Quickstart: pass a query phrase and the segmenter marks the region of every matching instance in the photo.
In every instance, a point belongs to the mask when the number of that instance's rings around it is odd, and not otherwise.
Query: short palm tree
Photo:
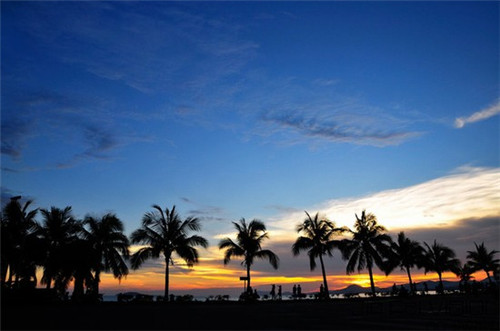
[[[346,269],[347,274],[352,274],[356,268],[359,272],[367,267],[369,273],[372,295],[376,295],[373,277],[373,268],[375,263],[381,270],[385,270],[384,257],[388,254],[392,240],[388,235],[383,233],[387,230],[383,226],[378,224],[375,216],[371,213],[367,214],[363,211],[360,219],[356,214],[355,231],[349,230],[352,235],[352,239],[343,239],[340,246],[344,259],[349,260]]]
[[[120,279],[128,274],[128,268],[125,261],[129,256],[129,242],[127,236],[123,234],[124,229],[122,221],[114,214],[109,213],[100,218],[96,218],[88,215],[83,222],[84,226],[82,233],[82,237],[86,240],[90,242],[91,247],[95,252],[95,259],[93,268],[95,271],[93,291],[95,295],[99,295],[99,289],[100,275],[102,271],[108,272],[111,271],[114,277]]]
[[[36,261],[40,251],[39,246],[39,242],[36,231],[38,226],[35,220],[38,209],[29,210],[33,200],[28,200],[23,205],[18,201],[22,198],[18,196],[11,198],[2,210],[1,225],[1,279],[2,285],[6,284],[10,287],[14,278],[16,287],[22,280],[29,280],[34,278],[36,283],[36,264],[41,261]],[[7,280],[7,270],[9,275]]]
[[[467,258],[469,261],[470,266],[474,269],[474,271],[484,270],[487,276],[490,285],[492,285],[492,281],[489,272],[492,271],[492,272],[498,267],[500,260],[495,258],[495,254],[499,251],[491,250],[493,251],[488,251],[483,242],[479,245],[474,243],[476,250],[474,251],[467,251]]]
[[[140,249],[131,256],[131,267],[136,270],[147,260],[151,258],[159,258],[162,253],[165,260],[165,289],[164,291],[165,301],[168,301],[169,289],[169,265],[173,263],[173,254],[175,253],[185,261],[190,268],[198,261],[199,254],[195,246],[209,247],[206,239],[197,235],[188,236],[190,231],[198,231],[202,228],[197,218],[192,217],[186,218],[183,222],[175,209],[175,205],[170,211],[167,207],[164,212],[159,205],[153,205],[154,211],[146,213],[142,220],[142,226],[131,234],[131,242],[134,244],[146,244],[147,246]]]
[[[389,274],[394,268],[399,266],[401,270],[405,270],[408,276],[410,288],[410,290],[413,294],[414,288],[411,276],[410,269],[416,266],[420,266],[423,257],[424,251],[423,247],[416,241],[411,240],[405,236],[404,232],[399,232],[396,242],[392,242],[390,246],[391,250],[390,251],[389,259],[386,270],[386,274]]]
[[[435,239],[433,245],[431,246],[424,242],[426,249],[424,255],[423,265],[426,273],[429,271],[434,271],[438,274],[439,278],[439,292],[442,292],[444,289],[442,279],[442,272],[449,271],[456,272],[460,266],[460,261],[455,258],[455,253],[452,249],[448,247],[438,243],[437,243]]]
[[[298,237],[296,241],[292,246],[292,252],[295,256],[299,255],[301,251],[308,251],[311,272],[316,268],[316,259],[319,258],[323,278],[324,294],[323,292],[324,298],[329,298],[329,291],[324,264],[323,257],[324,255],[333,256],[333,249],[338,247],[340,240],[335,239],[336,236],[346,231],[346,228],[337,228],[334,222],[324,219],[320,219],[318,212],[313,218],[306,212],[307,217],[302,223],[297,226],[297,232],[304,234]]]
[[[254,219],[248,225],[243,217],[238,223],[234,222],[233,223],[237,231],[236,242],[229,238],[225,238],[219,242],[219,249],[225,249],[224,261],[224,265],[228,264],[233,256],[243,257],[242,265],[247,269],[247,293],[251,291],[250,269],[256,258],[261,259],[267,259],[274,269],[277,269],[279,265],[279,258],[272,250],[262,249],[262,241],[269,237],[265,226],[261,221]]]
[[[57,277],[64,267],[62,260],[65,251],[70,243],[76,239],[81,230],[81,224],[73,218],[71,211],[71,207],[68,206],[63,209],[53,207],[49,210],[45,209],[41,209],[41,213],[43,218],[43,223],[39,231],[40,235],[46,246],[46,260],[43,266],[44,271],[42,278],[42,283],[46,284],[47,288],[50,289],[52,281],[57,278],[59,282],[64,283],[61,277]]]
[[[474,273],[474,269],[472,267],[469,263],[464,263],[463,265],[459,265],[453,272],[457,275],[456,276],[460,278],[459,285],[462,288],[467,292],[467,286],[469,281],[473,278],[475,278],[471,275]]]

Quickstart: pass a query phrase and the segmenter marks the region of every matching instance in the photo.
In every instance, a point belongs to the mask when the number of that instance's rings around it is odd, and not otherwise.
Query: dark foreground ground
[[[11,304],[3,303],[1,309],[1,329],[83,330],[112,330],[203,329],[243,329],[247,330],[272,329],[389,330],[499,330],[499,297],[489,296],[473,296],[449,295],[403,298],[339,299],[328,302],[308,301],[259,302],[253,303],[227,302],[199,302],[164,304],[158,303],[140,303],[130,304],[106,302],[97,304]]]

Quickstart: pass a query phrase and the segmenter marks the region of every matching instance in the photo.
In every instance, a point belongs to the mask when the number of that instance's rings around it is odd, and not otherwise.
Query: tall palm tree
[[[367,214],[363,211],[360,219],[356,213],[355,231],[349,230],[352,235],[352,239],[343,239],[340,246],[344,259],[349,260],[346,269],[347,274],[352,274],[356,268],[359,272],[366,267],[369,273],[372,295],[376,295],[373,277],[373,268],[375,263],[381,270],[385,270],[384,256],[388,254],[392,240],[388,235],[383,233],[387,230],[383,226],[378,224],[375,216],[371,213]]]
[[[411,276],[410,269],[416,266],[420,266],[423,257],[424,251],[423,247],[416,241],[411,240],[405,236],[404,232],[399,232],[396,242],[392,242],[390,246],[390,255],[386,270],[385,271],[388,275],[394,268],[399,266],[401,270],[405,270],[408,276],[410,288],[410,290],[413,294],[414,288]]]
[[[439,292],[442,292],[444,289],[442,279],[442,273],[446,271],[457,271],[460,265],[460,261],[455,258],[455,253],[452,249],[448,247],[438,243],[437,243],[435,239],[433,245],[431,246],[424,242],[426,249],[424,255],[424,264],[425,274],[429,271],[434,271],[438,274],[439,278]]]
[[[492,285],[492,280],[491,280],[489,272],[494,270],[498,267],[500,260],[495,258],[495,254],[499,251],[493,250],[488,252],[487,248],[485,247],[484,242],[479,245],[474,243],[476,250],[474,251],[467,251],[467,259],[469,259],[469,264],[475,271],[484,270],[487,276],[490,285]]]
[[[175,209],[175,205],[170,211],[167,207],[164,212],[159,205],[153,205],[154,211],[146,213],[142,220],[142,226],[131,234],[131,242],[134,244],[146,244],[147,246],[140,249],[132,255],[131,262],[132,269],[137,269],[147,260],[151,258],[159,258],[162,253],[165,260],[165,288],[164,292],[165,300],[168,301],[169,287],[169,265],[173,263],[173,253],[175,253],[185,261],[190,268],[198,261],[198,251],[193,247],[197,246],[208,247],[208,243],[206,239],[197,235],[188,236],[189,231],[199,231],[201,228],[198,218],[190,217],[182,221]]]
[[[306,212],[307,217],[302,223],[297,226],[297,233],[303,233],[303,235],[298,237],[296,241],[292,246],[292,252],[295,256],[299,255],[301,251],[308,251],[311,272],[316,268],[316,259],[319,258],[323,278],[324,294],[324,298],[329,298],[329,291],[324,264],[323,257],[324,255],[333,256],[332,250],[338,247],[340,240],[335,239],[336,236],[346,231],[346,228],[337,228],[334,222],[324,219],[319,219],[319,213],[312,217]]]
[[[219,249],[225,249],[224,261],[224,265],[228,264],[233,256],[239,257],[243,257],[242,265],[246,267],[247,273],[247,293],[249,293],[251,289],[250,269],[253,264],[255,259],[267,259],[273,268],[277,269],[279,265],[279,258],[272,250],[262,249],[262,241],[269,237],[266,231],[266,226],[260,221],[256,219],[247,224],[243,217],[239,222],[233,222],[237,232],[236,242],[229,238],[225,238],[219,242]]]
[[[60,277],[57,277],[58,273],[62,272],[64,265],[62,261],[66,250],[69,244],[76,239],[81,230],[81,224],[72,217],[71,208],[72,207],[68,206],[63,209],[53,207],[49,210],[45,209],[41,209],[43,223],[39,231],[40,234],[45,243],[47,251],[43,269],[42,283],[46,285],[47,289],[51,288],[52,281],[57,279],[62,284],[67,282]]]
[[[18,286],[21,281],[34,279],[36,284],[36,263],[39,263],[40,244],[37,236],[36,231],[38,225],[35,220],[38,209],[29,210],[33,200],[28,200],[23,205],[18,201],[22,198],[19,196],[13,198],[2,208],[1,229],[1,281],[3,285],[12,286]],[[9,275],[7,280],[7,271]],[[13,278],[15,279],[13,284]]]
[[[127,236],[123,234],[124,228],[122,221],[115,214],[109,213],[100,218],[96,218],[88,215],[84,220],[84,227],[82,233],[82,237],[91,243],[91,247],[95,252],[96,257],[93,268],[95,271],[93,291],[95,295],[99,295],[99,289],[100,275],[102,271],[113,273],[114,277],[120,279],[128,274],[128,268],[125,259],[129,257],[129,242]]]

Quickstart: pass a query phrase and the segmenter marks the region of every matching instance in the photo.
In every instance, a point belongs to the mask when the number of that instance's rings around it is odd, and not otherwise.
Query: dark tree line
[[[141,227],[133,232],[129,240],[124,233],[123,223],[115,214],[109,213],[101,217],[87,216],[82,220],[75,219],[70,208],[30,209],[32,200],[21,204],[20,197],[15,197],[2,209],[1,222],[1,289],[35,288],[38,282],[36,272],[39,267],[44,271],[40,283],[64,298],[69,285],[73,281],[73,300],[98,300],[102,272],[111,272],[119,281],[128,274],[127,259],[133,269],[138,269],[145,261],[162,257],[165,262],[165,301],[169,299],[169,266],[174,264],[174,253],[191,267],[200,260],[196,246],[208,247],[208,240],[190,232],[198,232],[202,229],[199,220],[193,216],[182,220],[175,208],[162,210],[157,204],[143,216]],[[459,277],[461,284],[466,284],[476,271],[484,271],[492,287],[491,273],[498,273],[500,260],[495,258],[497,251],[488,251],[484,244],[475,244],[475,250],[467,252],[467,262],[462,265],[452,249],[437,242],[421,244],[406,237],[401,231],[394,242],[387,232],[377,221],[375,215],[363,211],[360,217],[356,216],[354,229],[336,227],[335,223],[320,217],[318,213],[312,217],[306,212],[307,218],[297,226],[298,238],[292,246],[292,254],[297,255],[304,251],[308,253],[310,270],[314,270],[319,260],[323,281],[323,298],[328,298],[329,294],[324,258],[332,256],[336,248],[347,263],[346,274],[367,270],[370,278],[371,292],[375,295],[374,270],[376,266],[387,275],[398,267],[407,273],[411,292],[415,290],[411,275],[413,268],[423,268],[425,272],[437,272],[440,284],[439,289],[443,291],[442,272],[452,271]],[[242,219],[233,223],[236,230],[236,242],[227,237],[219,242],[219,249],[224,250],[224,265],[235,257],[241,257],[243,266],[247,273],[247,294],[251,294],[251,267],[256,259],[266,259],[276,270],[279,265],[279,258],[273,251],[261,248],[263,241],[269,238],[265,224],[255,219],[248,223]],[[145,245],[130,256],[130,243]],[[39,213],[42,219],[40,223],[35,219]]]
[[[406,237],[404,232],[399,232],[396,242],[386,233],[386,229],[378,223],[375,215],[363,211],[360,218],[356,215],[354,230],[346,228],[336,228],[334,223],[325,218],[321,219],[317,213],[313,219],[306,211],[307,218],[296,228],[300,235],[292,247],[292,251],[296,256],[302,251],[306,251],[310,259],[310,267],[313,271],[316,265],[315,259],[319,257],[322,269],[324,288],[328,289],[322,256],[332,256],[333,249],[338,249],[343,259],[347,261],[346,273],[351,274],[356,271],[368,270],[372,294],[376,295],[375,285],[373,277],[373,270],[375,266],[388,275],[398,267],[407,273],[411,292],[415,292],[415,287],[411,277],[411,269],[416,268],[423,268],[426,274],[432,271],[438,273],[439,283],[438,291],[443,292],[442,273],[448,271],[454,272],[464,282],[470,280],[473,273],[480,271],[485,271],[490,286],[494,286],[490,276],[490,272],[499,273],[500,260],[495,258],[498,251],[488,251],[482,242],[480,245],[474,243],[476,250],[467,252],[467,262],[462,266],[454,251],[434,240],[432,246],[425,242],[421,244]],[[345,233],[350,234],[351,238],[342,238],[338,236]]]

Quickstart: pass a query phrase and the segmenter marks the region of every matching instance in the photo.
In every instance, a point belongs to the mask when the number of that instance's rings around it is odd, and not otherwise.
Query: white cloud
[[[460,117],[456,119],[454,124],[456,128],[462,128],[467,124],[487,119],[495,115],[500,114],[500,99],[497,103],[490,106],[486,108],[474,113],[471,115],[467,117]]]
[[[453,226],[455,222],[464,219],[468,219],[500,216],[500,189],[500,168],[481,168],[461,167],[449,175],[405,188],[388,190],[361,197],[353,198],[333,199],[307,209],[308,213],[316,213],[325,214],[339,226],[347,226],[352,228],[355,220],[355,213],[360,214],[363,209],[376,215],[380,223],[392,231],[402,229]],[[294,229],[297,224],[304,219],[305,215],[302,211],[287,214],[277,217],[273,223],[273,227],[289,231],[290,236],[296,236]]]

